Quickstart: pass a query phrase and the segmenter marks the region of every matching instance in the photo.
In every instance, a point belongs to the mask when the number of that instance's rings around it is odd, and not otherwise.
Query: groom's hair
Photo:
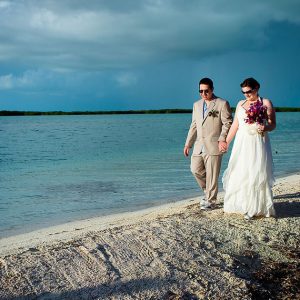
[[[202,84],[209,85],[209,86],[212,90],[214,88],[213,85],[213,81],[209,78],[202,78],[199,82],[199,87],[201,83]]]
[[[239,85],[242,87],[250,87],[252,89],[259,89],[260,87],[260,86],[259,82],[255,79],[251,77],[246,79]]]

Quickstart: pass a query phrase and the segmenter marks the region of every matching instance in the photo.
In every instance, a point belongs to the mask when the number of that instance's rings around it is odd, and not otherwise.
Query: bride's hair
[[[257,89],[257,91],[260,87],[260,86],[259,82],[255,79],[251,77],[252,78],[248,78],[243,81],[240,85],[242,87],[250,87],[252,89]]]

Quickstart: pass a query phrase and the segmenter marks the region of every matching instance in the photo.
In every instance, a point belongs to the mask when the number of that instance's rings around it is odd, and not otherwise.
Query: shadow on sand
[[[278,195],[273,198],[276,199],[290,199],[289,203],[288,201],[280,202],[275,202],[274,205],[276,212],[277,218],[283,218],[300,217],[300,201],[294,201],[294,199],[300,199],[300,192],[295,192],[297,193]]]
[[[138,297],[138,292],[142,293],[148,290],[150,295],[153,289],[153,296],[148,299],[157,299],[155,296],[155,291],[162,291],[166,289],[163,297],[158,298],[162,300],[178,299],[178,295],[167,289],[165,287],[170,285],[174,281],[170,278],[164,278],[166,279],[155,277],[157,278],[146,278],[136,279],[125,282],[118,280],[110,284],[104,284],[95,286],[79,288],[75,290],[58,293],[51,293],[53,292],[38,294],[32,294],[30,295],[5,298],[7,300],[52,300],[69,299],[76,300],[83,299],[87,300],[94,299],[122,299],[125,297],[130,297],[133,293],[135,294],[134,298]],[[184,292],[180,295],[180,299],[191,300],[197,299],[196,296],[188,292]]]

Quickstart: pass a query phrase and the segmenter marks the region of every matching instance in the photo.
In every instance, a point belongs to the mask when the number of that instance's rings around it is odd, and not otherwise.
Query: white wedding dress
[[[272,154],[270,142],[267,131],[263,136],[258,133],[256,129],[256,124],[245,124],[246,112],[243,107],[239,107],[236,111],[239,125],[234,142],[228,166],[224,173],[222,180],[225,192],[224,203],[224,212],[248,214],[249,217],[258,216],[274,216],[275,212],[273,204],[273,200],[272,187],[274,183]]]

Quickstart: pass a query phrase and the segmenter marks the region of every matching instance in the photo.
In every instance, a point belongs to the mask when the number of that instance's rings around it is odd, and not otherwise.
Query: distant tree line
[[[51,115],[92,115],[115,114],[163,114],[186,113],[190,113],[193,111],[190,109],[161,109],[157,110],[138,110],[116,111],[74,111],[70,112],[60,111],[50,111],[46,112],[40,111],[12,111],[4,110],[0,111],[0,116],[28,116]],[[276,112],[300,112],[300,107],[275,107]],[[235,107],[231,109],[235,112]]]

